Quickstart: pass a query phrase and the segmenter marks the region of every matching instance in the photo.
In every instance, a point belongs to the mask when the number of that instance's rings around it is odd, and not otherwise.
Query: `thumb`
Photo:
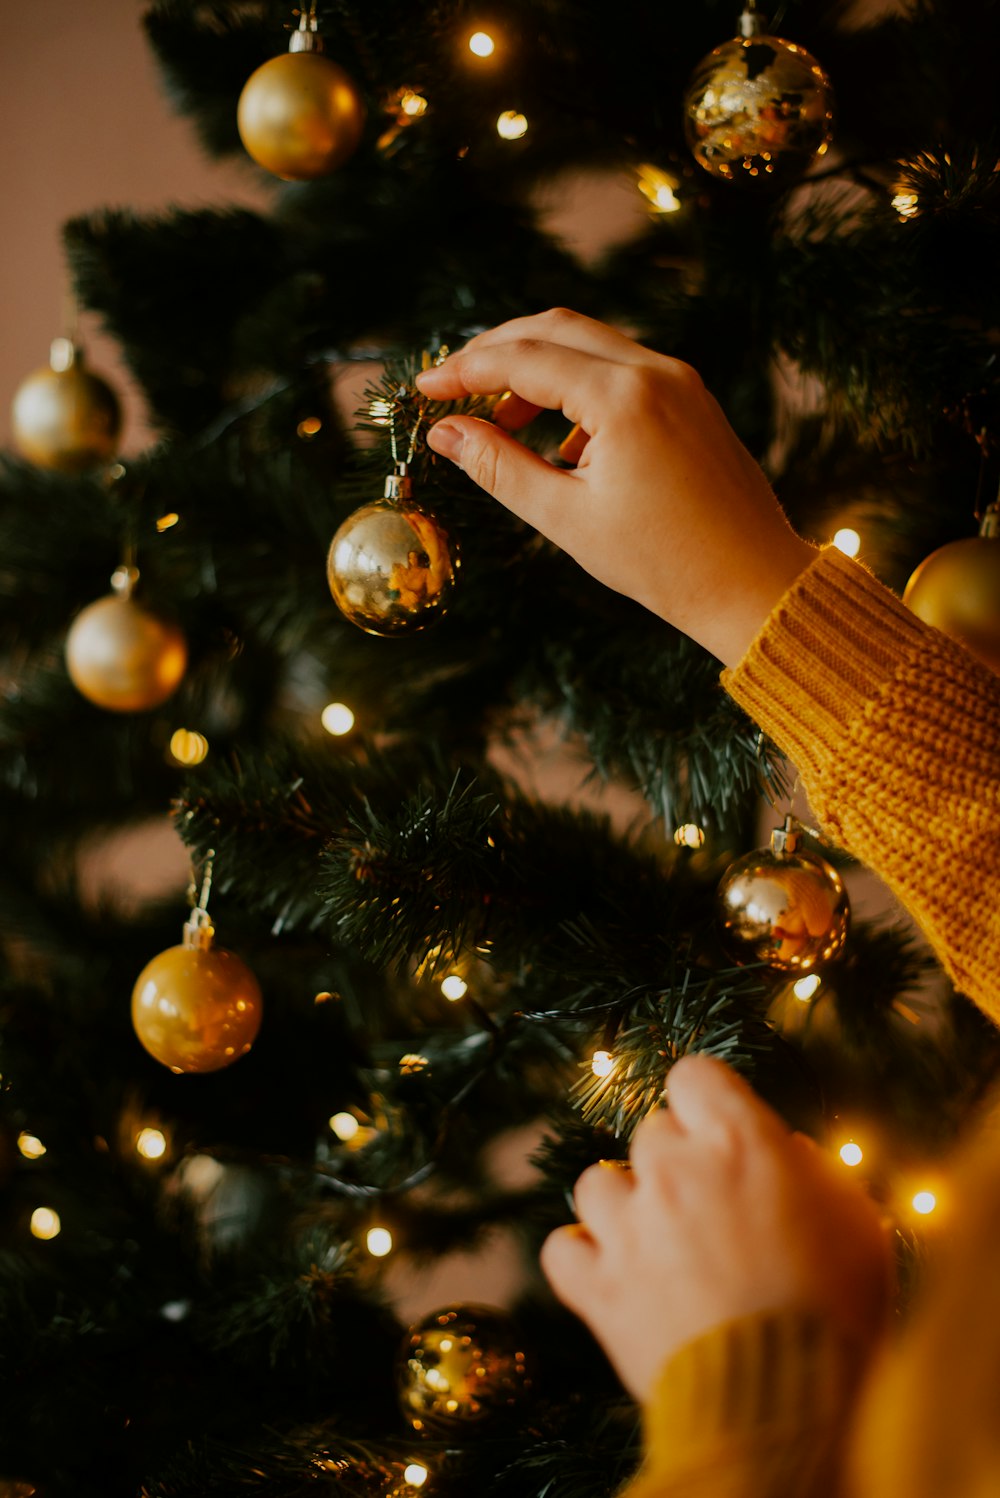
[[[574,475],[559,470],[488,421],[479,418],[449,416],[431,427],[427,436],[428,446],[460,467],[477,484],[515,514],[554,540],[549,520],[560,507],[562,485],[579,482]]]

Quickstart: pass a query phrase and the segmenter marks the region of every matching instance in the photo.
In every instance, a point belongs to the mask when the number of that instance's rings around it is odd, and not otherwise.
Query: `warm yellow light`
[[[360,1123],[354,1115],[348,1112],[340,1112],[329,1118],[329,1126],[333,1133],[343,1142],[347,1142],[354,1138],[360,1129]]]
[[[47,1152],[45,1146],[37,1137],[25,1132],[20,1132],[17,1141],[18,1149],[25,1158],[32,1160],[39,1158]]]
[[[390,426],[394,408],[392,403],[382,398],[375,398],[369,403],[369,415],[373,424],[382,427]]]
[[[310,440],[320,433],[322,426],[322,421],[320,417],[312,416],[304,419],[298,423],[296,430],[300,439],[306,440]]]
[[[918,195],[911,191],[900,191],[892,198],[892,206],[902,220],[916,216],[919,211],[919,202]]]
[[[638,189],[650,204],[653,211],[657,213],[671,213],[679,210],[682,205],[675,192],[676,181],[654,164],[644,163],[638,169]]]
[[[159,533],[162,533],[176,525],[179,521],[180,517],[178,513],[174,512],[169,512],[160,517],[156,522],[156,528]]]
[[[483,58],[493,55],[495,48],[495,41],[487,32],[477,31],[470,36],[468,43],[469,50],[476,56]]]
[[[703,829],[696,824],[683,824],[674,831],[674,841],[679,846],[695,849],[701,848],[705,841],[705,834]]]
[[[863,1158],[863,1151],[854,1141],[849,1141],[842,1145],[839,1151],[839,1155],[842,1162],[849,1167],[854,1167],[860,1164]]]
[[[425,97],[414,91],[407,89],[402,94],[400,98],[400,109],[403,114],[411,118],[417,118],[423,115],[428,107],[428,102]]]
[[[55,1238],[61,1232],[61,1224],[59,1216],[53,1209],[46,1207],[37,1207],[32,1214],[30,1227],[32,1235],[41,1240],[48,1241]]]
[[[916,1193],[912,1199],[912,1207],[918,1214],[927,1215],[934,1211],[937,1204],[936,1196],[928,1190],[923,1190]]]
[[[468,986],[464,979],[457,974],[451,974],[444,978],[441,984],[442,994],[450,1001],[457,1001],[464,997],[468,990]]]
[[[350,732],[355,723],[355,716],[352,710],[345,704],[337,702],[328,704],[324,709],[321,716],[322,725],[327,732],[334,736],[342,736]]]
[[[402,1075],[407,1076],[421,1073],[430,1063],[427,1057],[417,1053],[405,1053],[399,1060],[399,1067]]]
[[[158,1129],[146,1127],[139,1132],[136,1141],[136,1150],[144,1159],[153,1160],[162,1158],[166,1152],[167,1144],[164,1134]]]
[[[610,1053],[605,1050],[598,1050],[593,1053],[591,1064],[591,1069],[595,1077],[602,1078],[608,1077],[614,1068],[614,1061]]]
[[[369,1252],[372,1256],[380,1258],[389,1254],[393,1246],[392,1234],[387,1229],[380,1227],[374,1227],[367,1232],[366,1243]]]
[[[415,1462],[409,1464],[404,1471],[404,1481],[411,1486],[418,1488],[424,1484],[428,1476],[428,1469],[420,1463]]]
[[[856,557],[861,547],[861,538],[858,532],[851,528],[842,528],[837,531],[833,539],[833,545],[849,557]]]
[[[203,762],[209,751],[209,744],[207,738],[199,732],[180,728],[172,734],[169,747],[171,755],[175,761],[186,766],[193,766]]]
[[[811,973],[797,980],[793,986],[793,992],[796,998],[804,1002],[809,1001],[815,994],[821,985],[821,976],[815,973]]]
[[[524,136],[528,128],[528,121],[524,115],[514,110],[509,110],[501,113],[497,120],[496,127],[498,135],[504,140],[515,140]]]

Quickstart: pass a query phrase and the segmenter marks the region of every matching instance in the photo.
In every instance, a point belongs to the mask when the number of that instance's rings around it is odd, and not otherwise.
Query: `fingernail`
[[[464,432],[454,423],[446,419],[437,423],[430,429],[427,439],[428,444],[434,451],[460,465],[461,456],[464,443]]]

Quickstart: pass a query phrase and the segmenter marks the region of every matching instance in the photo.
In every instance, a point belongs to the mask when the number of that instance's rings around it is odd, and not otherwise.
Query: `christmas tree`
[[[152,216],[101,208],[65,227],[75,295],[116,337],[156,422],[156,443],[120,464],[115,399],[66,337],[50,371],[23,386],[0,482],[0,740],[6,860],[0,897],[0,1491],[80,1498],[481,1492],[507,1498],[609,1494],[639,1460],[638,1414],[584,1328],[550,1297],[536,1268],[539,1243],[572,1215],[572,1183],[590,1162],[621,1157],[677,1058],[695,1049],[729,1060],[790,1120],[863,1173],[896,1222],[901,1264],[915,1269],[939,1161],[1000,1065],[994,1031],[948,986],[897,911],[846,923],[838,889],[855,876],[839,852],[807,836],[806,862],[837,895],[815,949],[726,934],[717,896],[759,846],[764,799],[782,824],[796,776],[719,686],[719,662],[630,601],[608,592],[426,448],[427,427],[448,410],[418,395],[419,368],[500,320],[562,304],[611,322],[699,369],[804,536],[850,544],[897,590],[930,551],[970,535],[996,481],[1000,145],[994,107],[1000,4],[919,0],[903,15],[864,16],[838,0],[782,5],[773,22],[714,0],[683,7],[439,0],[427,7],[318,0],[302,14],[272,0],[157,0],[142,19],[168,88],[212,154],[249,152],[274,191],[268,214],[218,207]],[[92,897],[86,871],[94,836],[170,815],[192,858],[191,892],[136,908]],[[584,181],[598,208],[627,191],[646,216],[599,256],[578,256],[554,233],[552,207]],[[553,458],[569,424],[547,412],[524,439]],[[562,749],[561,777],[541,795],[538,764]],[[614,816],[600,810],[600,786],[621,790]]]

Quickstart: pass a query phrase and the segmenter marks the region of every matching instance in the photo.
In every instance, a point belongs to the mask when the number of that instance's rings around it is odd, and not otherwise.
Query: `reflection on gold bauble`
[[[361,507],[340,526],[332,541],[327,562],[328,583],[335,602],[350,621],[369,633],[385,636],[414,633],[445,613],[452,593],[458,562],[450,537],[436,519],[410,502],[409,479],[395,474],[386,480],[386,498]]]
[[[51,366],[39,369],[25,379],[17,389],[12,406],[11,427],[13,442],[20,455],[38,467],[70,473],[81,473],[113,458],[121,432],[121,410],[115,393],[105,381],[85,367],[81,352],[66,338],[54,341]]]
[[[259,1029],[262,1012],[261,991],[256,979],[243,960],[222,948],[199,949],[179,944],[162,952],[147,964],[134,986],[132,1001],[133,1026],[141,1043],[156,1059],[176,1073],[206,1073],[224,1068],[249,1051]]]
[[[683,101],[686,138],[697,162],[710,173],[725,180],[784,183],[796,179],[828,148],[833,128],[833,94],[830,81],[815,59],[804,49],[775,36],[760,34],[737,37],[710,52],[695,69]]]
[[[243,90],[238,105],[238,129],[246,150],[260,165],[284,180],[311,180],[329,174],[352,154],[361,140],[366,114],[358,89],[344,69],[317,51],[288,52],[268,60],[251,75]]]
[[[799,850],[796,834],[785,834],[787,851],[775,851],[775,842],[770,850],[758,849],[733,863],[722,878],[718,892],[718,906],[727,948],[739,963],[764,962],[779,970],[805,972],[837,956],[846,942],[850,914],[847,894],[839,874],[826,860]]]
[[[962,642],[996,672],[1000,673],[1000,518],[994,505],[985,516],[980,535],[951,542],[938,549],[920,564],[907,583],[902,600],[920,619]]]
[[[186,671],[187,643],[179,627],[126,596],[112,594],[89,605],[78,615],[66,635],[66,662],[70,677],[81,694],[100,707],[117,712],[138,712],[158,706],[174,692]]]
[[[415,1430],[433,1436],[447,1438],[508,1415],[520,1406],[532,1384],[521,1341],[509,1317],[500,1310],[473,1304],[449,1306],[424,1318],[407,1332],[398,1362],[397,1383],[402,1411]]]

